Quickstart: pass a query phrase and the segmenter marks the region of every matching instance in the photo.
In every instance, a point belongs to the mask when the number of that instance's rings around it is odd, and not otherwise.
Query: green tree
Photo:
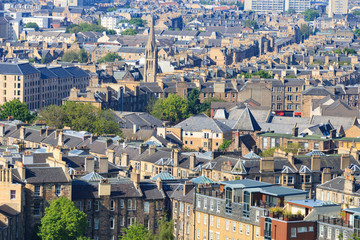
[[[117,8],[115,7],[110,7],[105,10],[108,12],[113,12],[117,10]]]
[[[11,101],[4,103],[0,108],[1,113],[0,114],[0,118],[2,119],[6,119],[10,116],[11,116],[15,119],[20,120],[24,122],[28,122],[34,119],[34,115],[31,114],[28,108],[26,103],[23,103],[19,100],[15,98]]]
[[[357,37],[360,37],[360,29],[359,28],[354,31],[354,32]]]
[[[132,35],[133,36],[137,34],[137,31],[134,29],[130,29],[132,28],[128,29],[127,29],[121,32],[122,35]]]
[[[310,34],[311,36],[312,31],[311,27],[307,24],[302,24],[300,28],[300,31],[303,38],[305,39],[309,38]]]
[[[336,49],[332,51],[334,52],[332,53],[337,54],[342,54],[342,50],[340,49]]]
[[[343,53],[347,55],[351,54],[352,55],[357,55],[357,53],[355,49],[351,48],[344,47],[346,48],[343,49]]]
[[[258,29],[258,23],[254,20],[245,20],[244,22],[244,26],[247,27],[253,28],[254,29]]]
[[[46,64],[47,62],[47,60],[45,56],[44,55],[41,59],[41,64]]]
[[[289,10],[285,13],[292,14],[296,14],[296,11],[293,9],[287,9]]]
[[[28,28],[33,28],[36,30],[34,31],[39,31],[39,27],[37,23],[31,22],[28,23],[24,25],[26,26],[23,27]]]
[[[45,209],[45,214],[41,221],[41,225],[39,231],[39,235],[42,239],[51,240],[65,240],[84,239],[83,236],[86,231],[88,226],[87,217],[85,213],[77,209],[72,201],[71,201],[64,196],[50,202],[50,206]]]
[[[200,90],[197,88],[193,88],[195,89],[192,89],[187,98],[188,103],[189,107],[189,111],[190,113],[195,115],[200,113],[201,111],[202,113],[202,105],[200,102],[199,95],[200,97]]]
[[[116,53],[108,53],[103,57],[100,58],[96,61],[99,63],[109,62],[113,62],[117,59],[118,60],[122,60],[122,58]]]
[[[159,228],[159,232],[154,236],[153,240],[174,240],[174,236],[173,232],[174,226],[173,221],[167,221],[163,216],[158,222]]]
[[[77,61],[81,63],[86,63],[88,60],[88,56],[87,52],[83,49],[78,50],[80,51],[73,50],[69,51],[66,51],[62,57],[62,61],[65,62],[70,62]]]
[[[162,120],[167,120],[171,122],[171,123],[175,123],[187,118],[189,116],[188,111],[189,107],[187,101],[182,98],[178,95],[174,94],[170,94],[168,98],[158,99],[154,105],[151,114],[156,117]]]
[[[272,148],[270,148],[263,151],[258,155],[261,157],[272,157],[274,154],[276,148],[274,147]]]
[[[223,152],[224,151],[231,145],[232,141],[233,140],[230,140],[224,139],[222,143],[219,147],[219,150],[220,148]]]
[[[318,11],[312,9],[308,9],[304,12],[303,13],[304,17],[305,15],[305,20],[308,21],[313,21],[320,16]]]
[[[116,35],[116,31],[114,30],[108,29],[110,30],[106,30],[106,34],[109,35]]]
[[[64,126],[65,117],[66,117],[63,107],[56,105],[50,105],[43,110],[39,112],[38,116],[38,120],[46,122],[46,125],[51,127],[55,127],[57,129],[62,129]]]
[[[140,18],[132,18],[127,22],[131,25],[139,27],[144,27],[147,23],[147,21]]]
[[[139,224],[136,222],[135,224],[124,230],[124,234],[118,238],[120,239],[118,240],[148,240],[152,239],[152,236],[150,232],[144,226]]]
[[[354,11],[351,13],[356,16],[360,16],[360,11],[358,10]]]
[[[39,113],[38,120],[42,121],[49,126],[53,126],[57,128],[63,128],[65,125],[76,131],[87,131],[91,133],[99,135],[106,134],[114,134],[122,136],[122,133],[118,124],[116,121],[114,113],[110,110],[103,110],[96,107],[90,104],[78,103],[70,101],[66,101],[62,107],[54,106],[49,106]]]

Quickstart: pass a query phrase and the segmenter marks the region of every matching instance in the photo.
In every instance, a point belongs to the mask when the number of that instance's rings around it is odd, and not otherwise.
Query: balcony
[[[327,223],[333,225],[334,225],[345,227],[352,228],[354,227],[346,223],[346,221],[341,218],[336,218],[322,215],[318,215],[318,221],[321,222]]]

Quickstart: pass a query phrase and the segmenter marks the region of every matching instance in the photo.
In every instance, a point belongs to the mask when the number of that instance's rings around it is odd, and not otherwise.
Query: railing
[[[351,228],[354,227],[346,223],[346,221],[341,218],[337,218],[321,215],[318,216],[318,221],[321,222],[327,223],[332,225],[336,225],[346,227]]]

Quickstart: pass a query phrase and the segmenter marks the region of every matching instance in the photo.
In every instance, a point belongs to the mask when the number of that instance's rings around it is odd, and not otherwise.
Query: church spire
[[[154,19],[152,15],[150,25],[150,29],[148,41],[145,47],[145,56],[144,77],[144,81],[147,82],[155,82],[156,80],[156,76],[158,69],[158,50],[156,44],[155,34],[154,27]]]

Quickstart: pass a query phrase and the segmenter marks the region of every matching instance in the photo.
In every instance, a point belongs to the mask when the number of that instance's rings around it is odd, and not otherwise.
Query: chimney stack
[[[316,155],[312,155],[314,156],[311,156],[311,170],[316,171],[320,171],[321,167],[321,160],[320,156]]]
[[[348,154],[342,154],[341,157],[341,164],[340,168],[342,169],[346,169],[350,164],[350,155]]]
[[[85,160],[85,172],[87,173],[94,172],[94,158],[92,157],[86,157]]]
[[[331,180],[331,175],[330,168],[324,168],[322,174],[322,184],[326,182]]]
[[[330,139],[332,139],[336,138],[336,134],[337,130],[335,129],[331,129],[330,132]]]
[[[174,167],[178,166],[179,164],[179,160],[180,160],[179,158],[180,154],[178,149],[174,149],[172,150],[173,158],[173,163]]]
[[[190,181],[186,181],[183,186],[183,194],[184,196],[188,194],[193,188],[194,186],[192,182]]]
[[[103,179],[99,182],[98,187],[98,193],[99,197],[102,196],[110,196],[111,194],[111,185],[108,180],[109,179]]]
[[[112,139],[107,139],[105,143],[105,147],[107,148],[111,146],[110,145],[113,143]]]
[[[146,146],[143,142],[141,145],[140,143],[139,150],[139,154],[141,154],[146,150]]]
[[[106,152],[106,156],[108,157],[108,161],[114,164],[115,164],[115,154],[114,150],[110,149],[107,149]]]
[[[189,165],[189,169],[192,170],[195,168],[195,161],[196,157],[194,153],[191,153],[190,156],[189,162],[190,160]]]
[[[41,136],[45,134],[46,132],[46,128],[42,127],[40,130],[40,134]]]
[[[149,156],[153,155],[156,151],[156,146],[155,145],[151,145],[149,148]]]
[[[129,167],[129,154],[127,153],[122,153],[121,156],[121,166],[127,167],[128,165]]]
[[[25,138],[25,127],[23,126],[20,127],[20,131],[19,138],[22,140],[26,139]]]
[[[63,146],[64,144],[64,138],[63,131],[60,131],[58,137],[58,146]]]
[[[260,172],[274,172],[274,161],[273,157],[263,157],[265,158],[261,158],[260,163]]]
[[[4,137],[5,133],[5,125],[3,124],[1,124],[0,129],[0,137]]]
[[[160,177],[158,179],[157,177],[156,184],[158,189],[161,190],[162,190],[162,181]]]
[[[140,183],[140,174],[133,172],[131,172],[130,177],[131,181],[132,181],[138,190]]]
[[[106,157],[100,157],[99,160],[99,172],[102,173],[108,173],[108,158]]]
[[[296,122],[292,130],[292,135],[295,137],[299,136],[298,135],[298,130],[299,130],[297,126],[297,124]]]

